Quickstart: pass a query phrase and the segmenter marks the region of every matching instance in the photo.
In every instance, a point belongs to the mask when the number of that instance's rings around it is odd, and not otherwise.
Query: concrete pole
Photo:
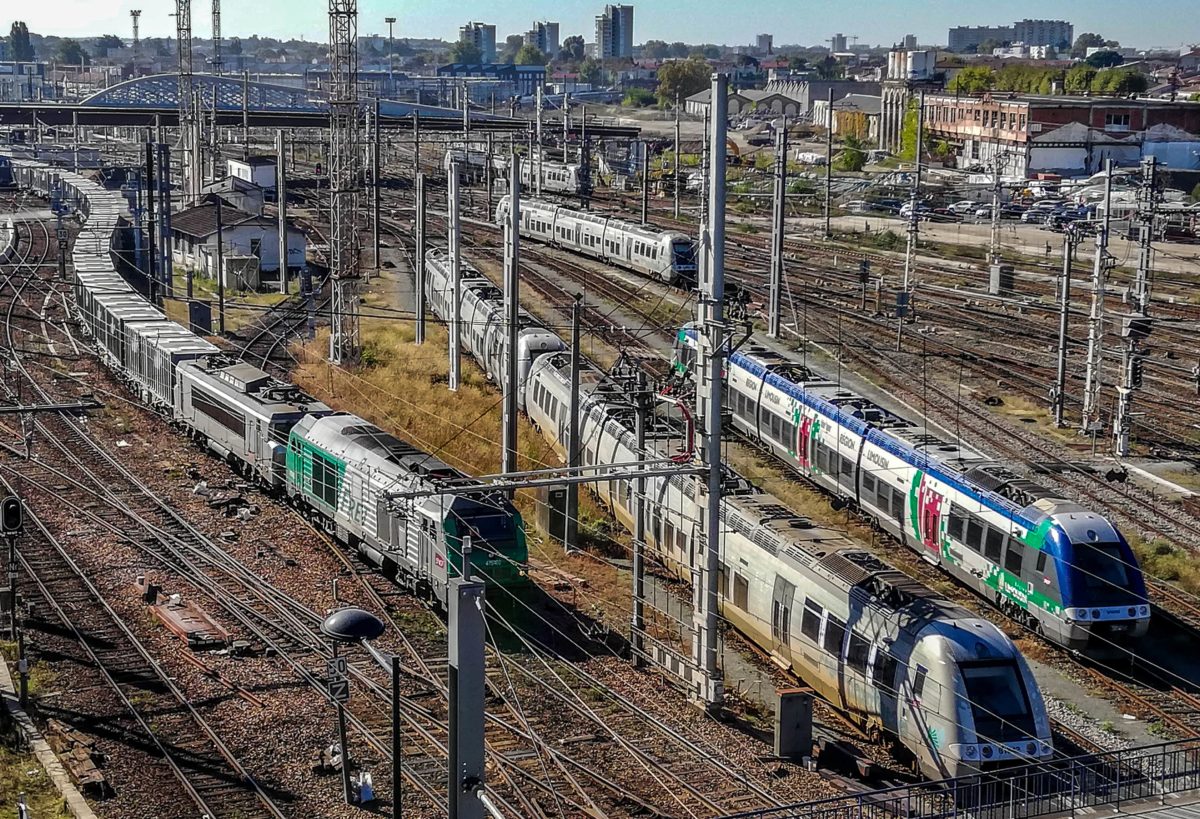
[[[570,393],[568,399],[567,465],[570,473],[573,477],[580,465],[580,435],[581,431],[579,391],[581,367],[581,322],[582,294],[576,294],[572,305],[571,320],[570,379]],[[579,486],[575,483],[567,483],[567,488],[564,550],[571,553],[578,545]]]
[[[536,183],[536,195],[540,198],[542,195],[542,186],[543,164],[542,152],[543,148],[542,137],[543,107],[543,88],[540,83],[536,90],[536,140],[537,146],[536,163],[537,176]]]
[[[1070,280],[1072,269],[1074,238],[1072,231],[1068,230],[1064,233],[1063,244],[1063,263],[1060,281],[1059,321],[1056,379],[1053,391],[1053,415],[1055,425],[1060,428],[1064,426],[1064,409],[1065,397],[1067,338],[1069,326],[1070,294]]]
[[[419,112],[414,111],[413,116],[413,167],[414,177],[421,172],[420,159],[420,117]]]
[[[718,596],[717,581],[720,563],[720,513],[722,482],[721,426],[724,341],[724,264],[726,169],[726,137],[728,110],[727,77],[717,73],[713,78],[710,100],[711,130],[709,137],[708,227],[703,239],[707,247],[706,268],[702,269],[698,305],[700,334],[697,393],[703,428],[703,446],[698,455],[708,471],[705,486],[705,532],[703,555],[693,567],[696,635],[693,658],[699,673],[698,697],[707,710],[719,708],[723,698],[723,687],[718,668]]]
[[[157,142],[157,164],[158,170],[157,179],[159,187],[159,216],[158,220],[159,238],[160,271],[163,281],[163,292],[173,296],[173,276],[172,253],[171,218],[170,146],[163,142]],[[192,267],[186,267],[186,294],[189,301],[193,298],[192,275]]]
[[[643,656],[645,652],[644,635],[645,566],[644,561],[647,505],[645,477],[638,476],[636,483],[636,517],[635,521],[632,563],[632,601],[631,638],[632,661],[635,667],[643,665]],[[644,371],[639,369],[636,374],[637,410],[635,425],[636,449],[639,460],[646,458],[645,445],[647,416],[650,410],[650,396]]]
[[[374,101],[373,116],[372,169],[372,181],[373,187],[372,196],[373,250],[374,267],[377,275],[381,272],[380,243],[380,198],[381,194],[380,165],[381,126],[380,117],[380,100],[377,96]]]
[[[460,374],[461,288],[461,267],[459,189],[459,163],[451,162],[448,179],[448,242],[451,272],[451,318],[449,330],[449,375],[448,386],[451,391],[457,391],[460,383]]]
[[[911,314],[913,310],[910,292],[911,280],[915,266],[916,253],[919,234],[919,203],[921,179],[921,159],[923,148],[924,90],[918,96],[917,129],[914,162],[915,166],[910,194],[910,211],[902,287],[901,291],[907,300],[898,312]],[[897,315],[897,326],[896,351],[901,350],[903,328],[906,315]]]
[[[680,171],[681,167],[680,158],[680,95],[677,91],[675,103],[674,132],[673,189],[673,217],[678,221],[680,212]]]
[[[425,310],[426,306],[425,295],[426,286],[425,277],[426,229],[426,200],[425,175],[419,172],[415,178],[415,217],[416,223],[415,282],[415,343],[423,344],[425,340]]]
[[[517,432],[519,383],[518,378],[519,311],[520,305],[519,280],[520,228],[520,177],[521,161],[520,156],[514,153],[510,161],[510,205],[505,240],[505,281],[504,294],[506,321],[504,400],[501,473],[517,472],[517,457],[518,445]]]
[[[648,182],[649,166],[648,159],[649,155],[648,150],[648,144],[644,141],[640,141],[642,162],[641,173],[641,224],[646,225],[648,221]]]
[[[1000,216],[1001,200],[1001,161],[1002,153],[997,153],[995,159],[992,204],[989,260],[991,265],[997,265],[1001,263],[1000,244],[1000,228],[1001,220]]]
[[[778,338],[780,331],[781,296],[782,281],[784,274],[784,231],[787,177],[787,155],[788,147],[786,117],[776,136],[776,156],[772,246],[770,269],[768,335],[773,338]]]
[[[341,780],[343,788],[343,796],[345,804],[349,805],[354,804],[350,771],[350,759],[346,721],[344,704],[338,700],[336,707],[338,726],[339,745],[341,752]],[[332,644],[332,655],[334,659],[338,659],[338,645],[335,640]]]
[[[250,150],[249,137],[249,123],[248,114],[249,104],[248,100],[249,94],[249,74],[248,70],[243,70],[242,97],[242,127],[243,157],[248,159]]]
[[[277,196],[279,267],[279,292],[286,295],[288,291],[288,242],[287,219],[287,172],[285,163],[286,155],[286,137],[283,129],[278,129],[276,136]]]
[[[158,298],[155,303],[162,304],[164,295],[161,274],[158,270],[160,261],[157,257],[155,234],[156,225],[155,196],[154,147],[149,138],[145,144],[144,181],[146,196],[146,204],[145,209],[147,221],[146,227],[147,239],[147,275],[151,288],[151,292],[156,294]],[[65,248],[60,245],[60,255],[65,257]]]
[[[399,656],[394,654],[391,658],[391,696],[392,744],[392,800],[393,806],[392,815],[393,819],[401,819],[402,813],[403,752],[401,723],[400,692],[401,669]]]
[[[1109,265],[1107,248],[1110,223],[1112,179],[1112,160],[1108,159],[1105,166],[1106,178],[1102,219],[1095,238],[1096,248],[1094,258],[1092,282],[1092,303],[1090,311],[1086,370],[1081,421],[1081,432],[1092,433],[1098,430],[1100,411],[1100,392],[1103,349],[1104,300],[1106,276]]]
[[[219,325],[219,335],[224,336],[226,331],[225,320],[225,299],[223,239],[222,208],[222,200],[218,195],[215,199],[216,238],[217,247],[216,252],[216,273],[218,293]]]
[[[448,603],[448,656],[450,672],[448,678],[448,753],[449,757],[448,810],[449,819],[483,819],[484,811],[479,795],[484,789],[486,771],[484,747],[485,705],[485,657],[484,584],[459,577],[451,580]]]
[[[828,119],[826,123],[826,151],[824,208],[823,212],[824,220],[824,239],[832,239],[831,222],[832,188],[833,125],[833,113],[832,109],[833,97],[833,90],[830,86],[827,95],[827,105]]]

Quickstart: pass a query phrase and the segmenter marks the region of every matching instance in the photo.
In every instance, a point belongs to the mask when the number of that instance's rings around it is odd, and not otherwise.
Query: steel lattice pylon
[[[213,71],[218,76],[222,74],[222,67],[223,61],[221,47],[221,0],[212,0],[212,29],[213,55],[212,59]]]
[[[193,63],[191,12],[191,0],[176,0],[177,43],[178,57],[178,98],[179,126],[184,157],[184,183],[188,201],[192,201],[198,186],[194,170],[196,144],[192,130],[194,117],[194,104],[192,83]]]
[[[330,146],[329,169],[331,200],[330,259],[332,282],[330,362],[339,365],[356,363],[360,357],[359,317],[357,298],[357,281],[360,270],[357,224],[360,129],[358,106],[357,0],[329,0],[330,35]]]

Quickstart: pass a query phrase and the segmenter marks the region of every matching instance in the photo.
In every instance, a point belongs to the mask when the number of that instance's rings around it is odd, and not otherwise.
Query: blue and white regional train
[[[471,574],[485,578],[487,585],[518,592],[527,586],[527,552],[521,516],[504,496],[493,492],[470,497],[442,495],[389,501],[386,493],[435,488],[468,480],[462,473],[354,415],[336,412],[297,388],[249,364],[229,360],[215,346],[176,323],[141,297],[117,271],[112,254],[114,235],[122,226],[126,204],[123,196],[82,176],[16,159],[13,165],[20,186],[48,195],[58,186],[84,219],[72,251],[76,311],[86,334],[93,338],[102,361],[151,406],[250,479],[284,495],[398,584],[445,606],[449,579],[463,574],[462,539],[471,537]]]
[[[580,165],[544,159],[540,164],[534,159],[521,161],[521,183],[523,187],[531,190],[536,187],[536,174],[540,166],[542,180],[542,191],[566,195],[577,195],[580,190]],[[452,163],[458,163],[460,179],[464,181],[477,181],[484,177],[488,159],[487,151],[480,148],[468,148],[459,145],[448,148],[443,158],[443,170],[449,175]],[[492,169],[499,179],[509,171],[509,159],[499,153],[491,156]]]
[[[954,605],[860,549],[840,532],[820,527],[788,510],[779,500],[730,475],[722,512],[720,603],[724,617],[783,665],[793,670],[867,730],[896,737],[931,778],[941,778],[1051,757],[1053,751],[1049,722],[1036,681],[1013,642],[991,624]],[[700,546],[696,526],[702,515],[694,477],[646,478],[648,552],[689,583]],[[524,348],[535,358],[522,380],[521,404],[535,426],[560,455],[564,454],[570,391],[569,356],[559,339],[543,327],[526,324],[521,338],[538,340]],[[581,460],[586,465],[641,461],[632,427],[636,413],[628,398],[600,372],[588,366],[581,379]],[[459,308],[464,321],[471,317],[463,343],[489,377],[500,379],[502,359],[492,356],[485,335],[473,331],[503,323],[503,294],[485,277],[464,274]],[[445,321],[451,319],[452,294],[440,251],[428,252],[426,296],[435,313]],[[624,526],[633,529],[637,489],[630,479],[596,484],[597,494]]]
[[[730,355],[726,366],[725,405],[736,428],[824,490],[857,507],[877,525],[1007,613],[1066,648],[1076,650],[1139,638],[1149,630],[1150,611],[1144,579],[1127,541],[1109,520],[1017,475],[985,455],[931,434],[925,427],[896,414],[791,360],[761,346],[750,345]],[[687,372],[694,359],[695,331],[687,326],[677,334],[676,367]]]
[[[647,277],[674,285],[686,286],[695,281],[697,269],[695,243],[691,238],[679,232],[663,231],[587,212],[575,210],[539,200],[522,197],[520,203],[520,236],[558,247],[632,270]],[[501,197],[496,213],[496,222],[503,226],[509,217],[510,197]]]

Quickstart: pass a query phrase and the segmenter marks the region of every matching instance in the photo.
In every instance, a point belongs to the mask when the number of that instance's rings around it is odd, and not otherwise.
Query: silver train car
[[[520,204],[520,230],[521,236],[619,266],[656,280],[685,287],[696,280],[697,267],[695,241],[682,233],[658,230],[587,212],[575,210],[543,201],[522,197]],[[496,223],[502,225],[506,223],[510,207],[510,196],[501,197],[496,212]]]
[[[536,190],[538,172],[540,167],[542,192],[567,195],[577,195],[580,190],[580,165],[571,163],[564,163],[543,159],[540,164],[536,159],[522,161],[520,169],[522,189],[530,191]]]
[[[463,292],[460,302],[461,342],[465,350],[470,353],[488,377],[500,384],[503,377],[504,355],[507,322],[503,312],[503,292],[466,260],[460,260],[460,284]],[[539,355],[565,348],[562,340],[555,334],[544,328],[525,310],[519,312],[518,345],[518,383],[524,385],[533,362]],[[442,249],[433,249],[426,252],[425,263],[426,270],[425,283],[426,298],[436,314],[450,322],[453,285],[450,259]],[[524,389],[518,391],[520,406],[523,410]]]

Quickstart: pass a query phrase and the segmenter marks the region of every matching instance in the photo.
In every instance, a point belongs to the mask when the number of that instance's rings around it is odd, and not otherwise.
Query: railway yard
[[[0,494],[20,498],[15,523],[3,512],[9,571],[0,618],[7,755],[0,758],[0,815],[25,792],[36,816],[187,817],[478,816],[599,817],[998,815],[1018,800],[1030,816],[1192,798],[1200,785],[1200,454],[1197,272],[1193,255],[1156,239],[1166,270],[1120,258],[1093,287],[1094,239],[1071,232],[1075,281],[1061,301],[1062,248],[1040,255],[1005,247],[1010,279],[996,288],[976,245],[921,239],[919,219],[861,221],[830,195],[831,231],[811,201],[780,199],[782,235],[773,236],[770,198],[737,193],[770,189],[773,177],[710,167],[703,190],[630,177],[628,190],[587,158],[631,136],[581,112],[582,128],[551,124],[542,159],[525,156],[519,206],[503,181],[534,131],[527,119],[465,137],[446,122],[421,135],[417,117],[374,126],[374,169],[352,178],[355,207],[344,211],[323,127],[289,128],[286,216],[308,242],[300,282],[220,289],[176,248],[162,271],[162,213],[142,198],[148,127],[46,128],[43,151],[0,150],[12,182],[0,189],[0,293],[5,353],[0,382]],[[213,146],[211,164],[273,153],[284,131],[244,126],[241,145]],[[370,639],[337,640],[330,621],[356,609],[379,627]],[[178,206],[186,200],[187,156],[168,147],[159,127]],[[77,168],[80,139],[97,151],[97,167]],[[478,617],[454,596],[478,586]],[[1102,364],[1089,368],[1089,327]]]

